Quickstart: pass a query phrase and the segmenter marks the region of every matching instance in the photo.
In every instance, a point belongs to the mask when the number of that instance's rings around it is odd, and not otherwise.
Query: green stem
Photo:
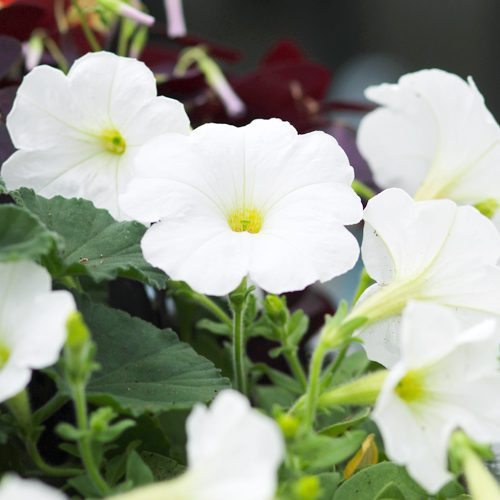
[[[226,313],[223,309],[205,295],[192,291],[189,296],[196,302],[210,312],[222,322],[231,328],[233,324],[230,317]]]
[[[86,18],[85,14],[79,4],[77,0],[71,0],[72,4],[74,7],[79,17],[83,32],[93,52],[101,51],[102,49],[98,41],[90,27]]]
[[[80,430],[86,433],[78,442],[79,449],[82,460],[88,475],[99,492],[103,497],[110,493],[110,489],[101,474],[98,467],[95,462],[91,446],[91,441],[88,435],[88,422],[86,401],[85,392],[85,387],[83,383],[77,383],[72,386],[72,392],[75,408],[77,425]]]
[[[245,363],[244,364],[245,344],[244,319],[244,310],[245,304],[241,303],[233,306],[233,373],[236,389],[242,393],[247,395],[247,385]]]
[[[69,66],[66,58],[56,43],[52,38],[48,37],[43,40],[48,51],[61,70],[65,73],[67,73],[69,69]]]
[[[483,462],[483,458],[487,459],[491,458],[491,450],[488,445],[478,443],[470,439],[463,431],[457,430],[452,434],[449,446],[450,462],[454,469],[462,469],[465,476],[467,484],[472,500],[500,500],[500,486],[495,478]]]
[[[500,500],[500,487],[493,475],[490,472],[483,462],[473,450],[470,448],[464,451],[463,460],[463,466],[468,488],[473,500]]]
[[[118,42],[118,55],[123,56],[127,56],[128,46],[128,42],[131,35],[131,31],[133,31],[133,25],[131,21],[126,18],[122,18],[120,26]]]
[[[321,388],[324,389],[328,387],[331,383],[337,371],[344,359],[348,350],[349,344],[347,344],[340,349],[334,359],[332,363],[325,369],[321,382]]]
[[[15,418],[17,426],[22,430],[23,434],[29,434],[33,426],[32,423],[31,407],[27,390],[23,388],[23,390],[5,402],[8,409]]]
[[[366,200],[369,200],[377,194],[375,191],[360,181],[356,179],[354,179],[352,183],[352,189],[362,198]]]
[[[126,33],[124,29],[123,28],[123,19],[121,28],[119,32],[118,46],[117,49],[118,55],[123,56],[127,55],[127,43],[128,41]]]
[[[307,389],[307,378],[298,357],[297,350],[288,350],[283,353],[286,360],[294,376],[298,381],[304,391]]]
[[[314,351],[311,361],[309,376],[309,382],[305,398],[305,414],[304,425],[307,430],[312,430],[313,428],[316,411],[317,402],[320,391],[320,380],[323,361],[327,350],[323,342],[321,336],[319,342]]]
[[[68,396],[57,394],[47,402],[41,407],[33,413],[33,421],[38,425],[42,423],[49,418],[56,412],[68,401]]]
[[[388,370],[377,370],[353,381],[334,388],[324,393],[318,398],[317,405],[322,408],[326,408],[337,405],[370,405],[374,404],[381,390],[383,384],[388,374]]]
[[[370,285],[374,283],[374,281],[368,274],[364,266],[360,274],[358,286],[355,292],[353,299],[353,305],[356,304],[359,298],[363,293]]]
[[[37,442],[34,438],[35,426],[35,422],[38,423],[32,416],[28,393],[25,389],[13,397],[6,401],[6,405],[11,413],[15,418],[25,445],[27,451],[33,462],[41,472],[49,476],[60,477],[76,476],[82,472],[80,469],[59,467],[53,466],[45,462],[38,450],[37,446]]]
[[[83,289],[78,278],[79,277],[74,276],[66,275],[58,278],[61,283],[65,286],[71,289],[73,289],[79,292],[83,292]]]
[[[81,475],[83,471],[77,468],[56,467],[49,464],[42,458],[37,447],[37,443],[32,439],[28,438],[25,443],[27,451],[34,464],[38,467],[38,469],[48,476],[57,477],[72,477],[76,476]]]

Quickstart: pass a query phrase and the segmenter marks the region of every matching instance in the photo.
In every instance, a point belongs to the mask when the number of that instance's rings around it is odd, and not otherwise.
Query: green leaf
[[[320,473],[317,477],[320,479],[321,489],[320,495],[316,500],[332,500],[334,491],[335,491],[341,481],[342,477],[340,473],[336,472]]]
[[[302,389],[300,385],[295,379],[284,373],[274,369],[267,365],[263,363],[256,363],[252,368],[253,372],[261,373],[267,376],[275,386],[281,387],[297,395],[301,395],[303,393]]]
[[[271,415],[273,407],[277,405],[283,408],[290,408],[297,398],[295,394],[281,387],[260,385],[254,387],[255,396],[258,406]]]
[[[69,441],[76,441],[80,439],[88,433],[88,431],[79,429],[72,425],[66,422],[62,422],[57,425],[56,429],[56,433],[61,437]]]
[[[156,481],[160,481],[170,479],[179,475],[185,471],[185,467],[174,460],[168,457],[152,452],[144,451],[140,453],[141,457],[151,470]]]
[[[334,500],[351,500],[354,498],[357,500],[372,500],[384,492],[387,488],[392,489],[392,485],[396,486],[399,491],[404,495],[405,500],[421,500],[429,497],[422,488],[413,481],[408,475],[404,468],[389,462],[383,462],[360,470],[338,488],[334,496]]]
[[[336,386],[356,378],[364,372],[370,363],[363,349],[351,354],[344,359],[332,380],[330,386]]]
[[[361,430],[356,430],[338,438],[332,438],[325,436],[321,436],[312,434],[294,443],[291,448],[293,453],[297,455],[303,464],[310,469],[320,469],[327,468],[344,461],[358,450],[362,443],[366,433]]]
[[[352,427],[358,424],[363,422],[370,414],[370,408],[364,408],[352,416],[350,416],[342,421],[329,426],[324,428],[319,431],[319,434],[332,437],[335,437],[342,434],[347,430]]]
[[[141,445],[141,440],[134,440],[129,442],[124,450],[118,453],[105,462],[105,478],[108,483],[115,486],[125,475],[128,458],[131,452]],[[123,484],[123,488],[127,489],[127,484]],[[134,485],[130,483],[130,489]]]
[[[140,486],[148,484],[154,482],[154,478],[153,474],[148,466],[135,450],[129,454],[127,461],[126,468],[126,479],[133,482],[134,486]]]
[[[394,482],[391,482],[384,487],[377,495],[374,500],[405,500],[405,496]]]
[[[38,219],[23,208],[12,205],[0,205],[0,262],[24,260],[35,260],[48,253],[54,245],[54,241],[55,235],[48,230]]]
[[[297,346],[307,331],[309,327],[309,317],[301,310],[297,310],[291,315],[288,326],[287,338],[289,343],[294,346]]]
[[[148,283],[158,288],[165,288],[167,278],[163,272],[151,266],[144,260],[140,246],[140,241],[147,228],[139,223],[130,221],[118,222],[105,210],[96,208],[90,201],[79,199],[68,199],[58,196],[48,199],[35,195],[33,191],[26,189],[11,193],[15,200],[36,215],[48,229],[60,235],[65,247],[59,246],[59,252],[52,255],[50,268],[57,276],[72,275],[87,275],[97,282],[118,277],[129,278]]]
[[[197,328],[208,331],[214,334],[227,337],[231,337],[231,330],[228,325],[214,321],[204,318],[197,322],[196,325]]]
[[[68,484],[73,488],[85,498],[97,498],[101,497],[100,493],[96,488],[93,483],[87,475],[82,475],[68,480]]]
[[[89,400],[100,405],[107,405],[139,415],[145,412],[159,412],[174,409],[189,409],[198,401],[208,402],[221,390],[229,387],[229,381],[223,378],[211,362],[200,356],[187,344],[179,341],[176,334],[170,330],[161,330],[142,320],[130,316],[126,313],[84,300],[80,303],[80,309],[91,332],[97,347],[96,358],[102,369],[94,373],[87,387]]]

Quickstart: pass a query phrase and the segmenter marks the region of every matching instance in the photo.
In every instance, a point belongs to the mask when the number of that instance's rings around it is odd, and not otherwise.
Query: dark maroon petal
[[[7,36],[0,35],[0,79],[3,79],[9,72],[15,64],[20,62],[22,57],[22,48],[20,43],[17,39]]]
[[[11,109],[17,92],[18,86],[16,85],[10,85],[0,89],[0,121],[5,123],[6,117],[9,113]]]
[[[294,42],[287,40],[282,40],[272,47],[264,56],[260,64],[261,67],[266,67],[279,65],[285,63],[292,63],[306,60],[302,52]]]
[[[241,52],[237,50],[227,46],[216,43],[198,36],[188,35],[181,38],[177,38],[176,42],[184,47],[200,45],[205,46],[210,54],[213,58],[232,63],[237,62],[241,59]]]
[[[10,36],[21,41],[27,40],[32,32],[39,24],[45,12],[43,7],[28,2],[24,3],[19,2],[11,5],[0,10],[0,34]]]
[[[4,161],[13,154],[15,150],[5,124],[6,117],[10,111],[17,91],[17,86],[8,86],[0,89],[0,169]]]

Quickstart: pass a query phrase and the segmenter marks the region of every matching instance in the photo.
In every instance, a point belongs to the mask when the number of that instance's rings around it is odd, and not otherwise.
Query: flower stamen
[[[126,143],[123,137],[120,132],[115,129],[107,129],[102,132],[100,137],[103,144],[106,150],[114,154],[121,155],[126,151]]]
[[[10,357],[11,351],[8,347],[4,344],[0,342],[0,368],[2,368],[7,362]]]
[[[262,216],[258,210],[254,208],[239,208],[230,213],[227,220],[230,227],[234,232],[247,232],[252,234],[256,234],[261,230],[263,222]]]
[[[421,370],[410,370],[405,375],[398,383],[394,390],[399,397],[406,402],[410,403],[413,402],[420,401],[426,396],[425,379]]]

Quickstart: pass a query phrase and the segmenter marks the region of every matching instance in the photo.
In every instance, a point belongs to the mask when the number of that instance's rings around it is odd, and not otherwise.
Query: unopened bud
[[[284,436],[289,439],[295,437],[300,426],[300,421],[295,417],[289,414],[283,414],[278,416],[276,420]]]
[[[64,353],[65,370],[69,378],[75,381],[86,381],[90,375],[93,366],[92,361],[94,348],[89,331],[83,320],[82,315],[76,311],[69,316],[66,324],[67,334],[67,338]]]
[[[30,71],[37,66],[38,66],[42,58],[44,49],[43,44],[43,40],[45,35],[38,30],[35,30],[29,40],[23,44],[23,53],[25,60],[25,66],[27,71]]]
[[[98,0],[99,4],[105,8],[116,14],[130,19],[134,21],[139,24],[142,24],[149,27],[153,25],[155,21],[154,17],[128,4],[121,0]]]
[[[321,491],[321,487],[319,479],[317,476],[304,476],[298,480],[295,486],[295,493],[297,498],[301,500],[316,500],[320,495]]]
[[[168,36],[172,38],[176,38],[185,36],[187,32],[183,10],[182,0],[164,0],[167,20],[167,32]]]
[[[264,302],[264,309],[267,314],[272,321],[276,324],[280,326],[285,325],[288,319],[288,311],[286,305],[286,297],[279,297],[275,295],[267,295]]]

